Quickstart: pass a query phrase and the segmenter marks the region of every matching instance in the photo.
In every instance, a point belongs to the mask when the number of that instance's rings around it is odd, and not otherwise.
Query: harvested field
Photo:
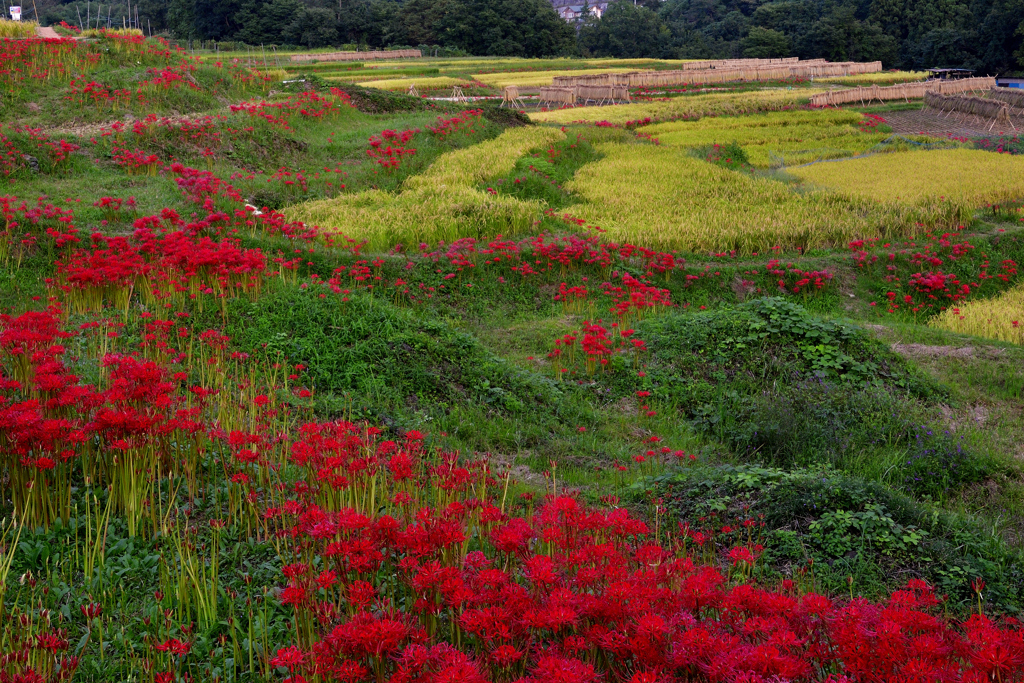
[[[1008,133],[1013,130],[988,130],[988,125],[992,122],[980,119],[948,117],[933,111],[922,109],[908,111],[888,112],[884,114],[885,121],[892,127],[894,133],[906,135],[932,135],[938,137],[970,137],[984,135]],[[1010,120],[1017,127],[1018,131],[1024,131],[1024,117],[1011,116]]]

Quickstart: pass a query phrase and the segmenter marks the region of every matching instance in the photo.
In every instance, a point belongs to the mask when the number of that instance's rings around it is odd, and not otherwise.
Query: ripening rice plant
[[[693,121],[678,121],[652,125],[644,128],[644,132],[658,139],[661,144],[690,148],[735,142],[743,146],[751,165],[762,168],[803,163],[815,160],[847,157],[869,150],[887,138],[890,134],[858,129],[865,117],[857,112],[842,110],[812,110],[780,112],[736,117],[711,117]]]
[[[285,211],[289,219],[317,225],[327,233],[337,233],[361,240],[368,240],[371,248],[388,248],[397,243],[408,245],[467,237],[480,237],[497,234],[508,235],[527,232],[542,209],[541,203],[487,193],[474,186],[512,171],[517,160],[530,150],[551,144],[565,137],[561,130],[546,128],[517,128],[508,130],[496,139],[443,155],[425,173],[407,178],[401,193],[393,194],[374,189],[331,199],[298,204]]]
[[[793,175],[815,185],[874,202],[897,202],[920,205],[937,202],[953,203],[968,218],[974,209],[989,204],[997,204],[1024,196],[1024,157],[966,149],[919,151],[882,155],[814,165],[788,171]]]
[[[834,83],[848,86],[889,85],[922,81],[928,79],[928,73],[921,71],[892,71],[888,72],[869,73],[846,76],[839,76],[814,79],[818,82]]]
[[[33,21],[15,21],[0,19],[0,38],[23,38],[35,36],[38,23]]]
[[[706,144],[705,134],[727,134],[734,137],[738,134],[759,135],[765,141],[790,135],[792,130],[803,130],[820,128],[829,129],[836,127],[856,125],[863,119],[863,115],[857,112],[839,109],[819,109],[782,112],[773,112],[737,117],[725,117],[696,121],[675,121],[649,125],[644,131],[658,138],[664,143],[675,144]],[[691,143],[690,137],[696,137]]]
[[[885,152],[905,151],[910,146],[905,143],[886,146],[877,150],[872,149],[889,137],[885,134],[873,133],[861,133],[854,131],[842,136],[788,140],[765,144],[744,146],[750,165],[760,168],[777,168],[797,166],[817,161],[848,158],[870,151]]]
[[[467,84],[467,79],[443,76],[435,77],[420,77],[413,76],[406,78],[389,79],[365,81],[357,84],[363,87],[394,91],[404,91],[414,84],[418,90],[438,90],[452,87],[456,85],[463,85]]]
[[[547,128],[512,128],[492,140],[443,155],[424,173],[407,179],[405,184],[408,189],[427,189],[434,186],[459,185],[470,186],[511,172],[519,158],[531,150],[543,146],[547,146],[564,139],[565,135],[560,130]]]
[[[931,326],[959,333],[1000,340],[1024,346],[1024,285],[1019,285],[995,298],[976,300],[962,306],[948,308],[942,313],[929,321]]]
[[[587,203],[571,208],[574,215],[607,231],[607,238],[655,248],[760,251],[777,245],[807,248],[840,244],[856,237],[873,236],[886,237],[911,234],[928,225],[946,225],[958,217],[945,213],[945,205],[925,210],[896,203],[880,206],[827,191],[795,192],[779,181],[738,173],[690,156],[686,151],[646,145],[605,143],[596,146],[605,158],[583,166],[565,188],[583,197]]]
[[[557,76],[579,76],[610,73],[624,73],[636,70],[633,68],[598,68],[571,70],[555,70],[509,73],[504,72],[473,75],[474,79],[492,86],[517,85],[526,87],[551,85],[553,78]]]
[[[502,58],[498,59],[482,58],[421,58],[423,59],[376,60],[365,63],[364,68],[385,70],[410,67],[411,64],[420,67],[435,67],[442,71],[464,72],[483,66],[490,67],[494,65],[501,67],[521,60],[514,58]]]
[[[81,36],[88,38],[101,38],[112,35],[126,37],[144,37],[143,30],[132,28],[113,28],[111,29],[103,28],[101,29],[87,29],[81,32]]]
[[[808,102],[811,95],[823,91],[823,89],[804,88],[791,90],[769,90],[735,93],[712,93],[688,97],[674,98],[668,101],[645,102],[609,107],[578,107],[531,114],[531,119],[538,122],[567,123],[578,121],[596,122],[601,121],[622,124],[642,122],[647,119],[653,121],[700,117],[710,115],[740,114],[786,110]]]

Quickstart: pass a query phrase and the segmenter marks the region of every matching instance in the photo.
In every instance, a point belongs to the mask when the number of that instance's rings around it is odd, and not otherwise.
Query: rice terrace
[[[485,51],[323,38],[320,51],[306,45],[314,20],[288,46],[203,41],[148,23],[134,4],[116,24],[97,5],[42,3],[69,21],[0,21],[0,667],[0,683],[102,682],[473,683],[1007,683],[1024,681],[1024,118],[1024,91],[984,73],[899,68],[913,51],[842,60],[800,41],[763,57],[756,46],[785,32],[749,25],[736,43],[686,43],[668,57],[622,57],[599,41],[618,13],[659,16],[645,4],[613,3],[573,29],[573,7],[541,3],[561,34],[572,48]],[[764,20],[772,1],[743,11]]]

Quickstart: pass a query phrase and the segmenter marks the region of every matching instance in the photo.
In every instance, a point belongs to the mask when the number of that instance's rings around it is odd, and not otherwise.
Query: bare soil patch
[[[906,344],[896,343],[891,346],[893,351],[902,355],[911,356],[967,358],[974,357],[975,351],[974,347],[935,346],[920,344]]]

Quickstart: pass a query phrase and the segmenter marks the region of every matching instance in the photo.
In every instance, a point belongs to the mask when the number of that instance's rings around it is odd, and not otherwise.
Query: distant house
[[[598,0],[592,3],[583,4],[578,0],[551,0],[553,7],[561,18],[567,22],[576,23],[580,22],[586,18],[588,14],[596,18],[600,18],[607,8],[609,2]]]
[[[1024,89],[1024,78],[997,78],[996,81],[997,86],[1004,87]]]
[[[566,21],[573,21],[578,20],[582,13],[583,6],[579,5],[567,5],[556,9],[556,10],[561,18]]]

